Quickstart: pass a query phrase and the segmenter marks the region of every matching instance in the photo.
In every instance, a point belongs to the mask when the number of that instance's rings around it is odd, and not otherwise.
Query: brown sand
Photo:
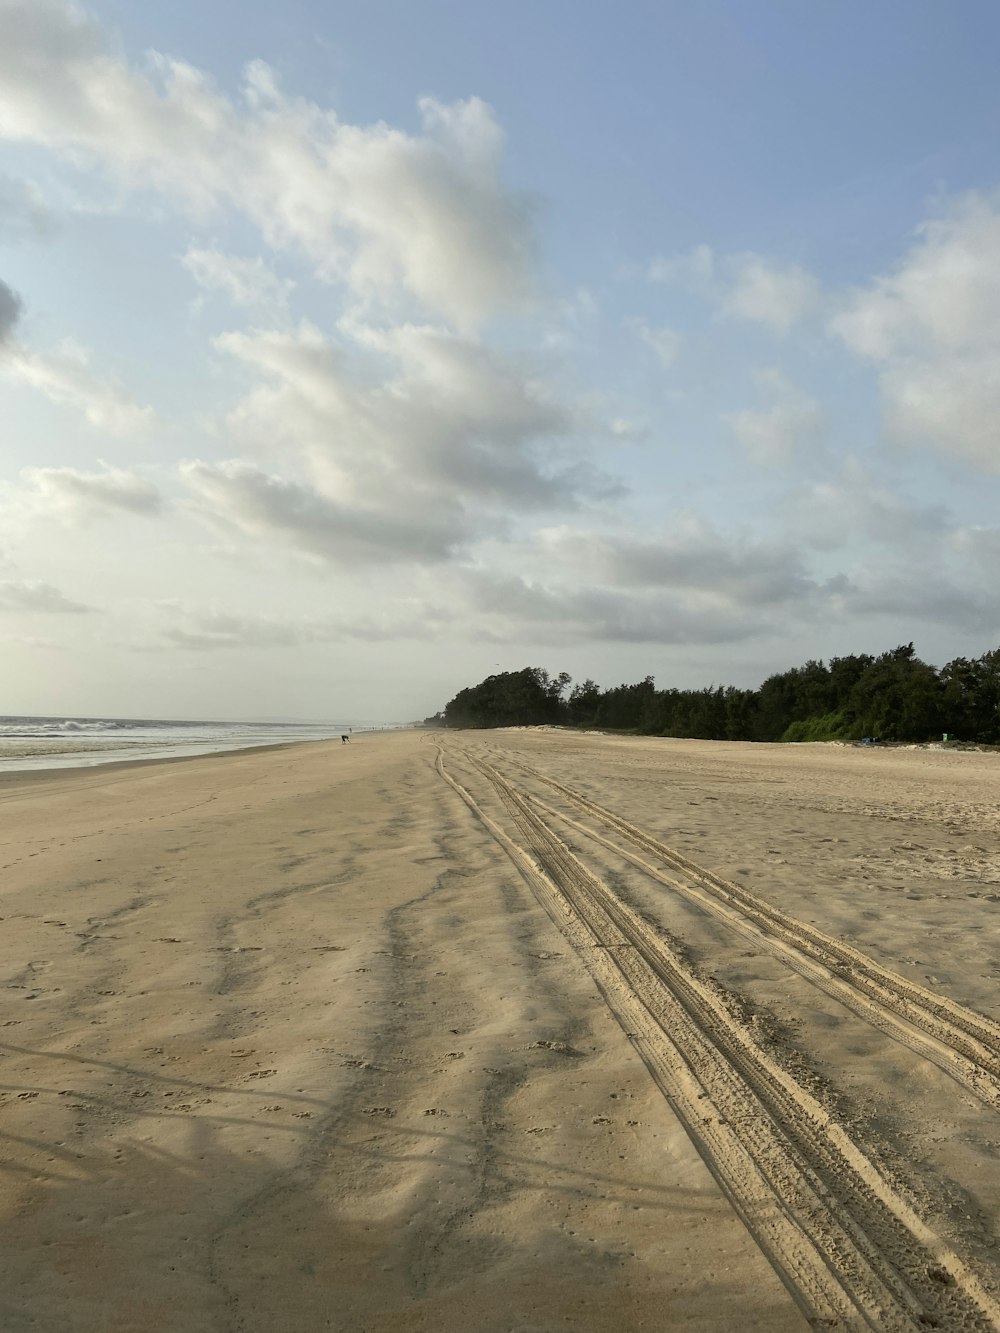
[[[1000,756],[941,752],[735,745],[509,731],[439,735],[404,733],[167,763],[11,777],[0,783],[3,1028],[0,1325],[4,1330],[291,1330],[724,1330],[997,1328],[1000,1101]]]

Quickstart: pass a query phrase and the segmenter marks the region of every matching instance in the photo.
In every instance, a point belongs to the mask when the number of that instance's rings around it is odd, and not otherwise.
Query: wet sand
[[[804,1329],[824,1318],[843,1328],[994,1328],[998,1216],[1000,761],[995,755],[714,744],[509,731],[494,733],[391,733],[338,743],[6,779],[0,786],[3,1025],[0,1324],[8,1330],[306,1330]]]

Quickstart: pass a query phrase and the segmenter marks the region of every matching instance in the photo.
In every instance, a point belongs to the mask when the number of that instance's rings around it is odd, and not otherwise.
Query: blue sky
[[[804,658],[887,648],[912,639],[927,661],[980,653],[1000,642],[997,422],[1000,418],[1000,92],[994,70],[1000,15],[993,4],[607,3],[171,3],[0,0],[0,592],[5,711],[211,716],[421,716],[488,672],[532,663],[610,684],[654,674],[660,686],[756,682]]]

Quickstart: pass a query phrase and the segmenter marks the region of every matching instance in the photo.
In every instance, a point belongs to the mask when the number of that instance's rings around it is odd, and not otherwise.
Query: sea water
[[[348,733],[349,727],[356,732],[378,729],[368,724],[340,723],[224,722],[139,719],[0,716],[0,771],[88,766],[101,763],[202,754],[268,745],[327,739]]]

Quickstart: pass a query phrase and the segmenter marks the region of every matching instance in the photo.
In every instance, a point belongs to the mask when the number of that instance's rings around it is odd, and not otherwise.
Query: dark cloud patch
[[[313,487],[270,475],[251,465],[236,460],[214,466],[198,461],[184,465],[183,474],[210,516],[253,537],[269,539],[332,563],[391,563],[401,561],[436,563],[453,557],[457,543],[467,536],[464,516],[456,506],[440,502],[436,507],[415,502],[399,513],[330,499]]]
[[[229,418],[243,441],[297,456],[312,476],[334,469],[349,477],[355,494],[378,498],[384,508],[394,490],[401,508],[445,495],[457,503],[493,511],[574,508],[581,499],[605,499],[622,489],[579,456],[577,413],[552,395],[530,359],[500,354],[475,340],[430,327],[407,325],[388,330],[351,325],[352,349],[332,344],[317,329],[305,324],[295,331],[223,335],[217,345],[260,373],[263,381]]]
[[[307,627],[264,617],[255,617],[209,612],[192,617],[189,623],[170,627],[164,633],[164,637],[172,646],[197,651],[240,648],[294,647],[322,636],[309,632]]]
[[[957,581],[925,568],[911,568],[897,572],[875,573],[869,577],[859,576],[839,597],[843,613],[854,616],[891,618],[905,625],[915,622],[934,625],[991,639],[1000,634],[1000,592]]]
[[[801,601],[815,594],[816,585],[807,575],[799,552],[785,543],[755,541],[722,534],[701,523],[660,539],[641,539],[562,530],[550,536],[549,545],[559,563],[578,570],[587,569],[597,581],[620,588],[653,588],[690,594],[704,593],[734,605],[764,607]]]
[[[24,477],[35,486],[40,497],[49,507],[80,515],[121,512],[154,516],[163,510],[163,498],[154,486],[137,475],[124,470],[108,468],[102,473],[86,473],[70,468],[25,469]]]
[[[829,550],[855,546],[859,540],[910,551],[915,557],[931,543],[940,541],[955,523],[945,505],[937,501],[917,501],[874,475],[855,460],[849,459],[838,476],[832,476],[817,484],[791,490],[784,506],[786,530],[810,548]]]
[[[757,609],[714,601],[691,600],[670,591],[635,591],[540,584],[515,576],[496,576],[483,571],[469,571],[464,576],[465,592],[475,609],[469,615],[480,635],[498,643],[520,638],[533,642],[558,644],[593,641],[669,645],[734,643],[753,638],[774,627]]]
[[[0,347],[10,341],[23,313],[24,306],[22,298],[8,285],[0,279]]]
[[[400,614],[394,606],[381,614],[356,617],[296,618],[285,619],[262,615],[229,613],[168,604],[162,608],[173,621],[163,632],[163,639],[171,646],[184,650],[202,652],[249,648],[295,648],[308,644],[348,640],[383,642],[404,639],[430,639],[441,625],[441,617],[433,612],[414,616],[411,610]]]
[[[94,608],[69,598],[52,585],[42,581],[9,581],[0,581],[0,610],[54,614],[86,614],[94,612]]]

